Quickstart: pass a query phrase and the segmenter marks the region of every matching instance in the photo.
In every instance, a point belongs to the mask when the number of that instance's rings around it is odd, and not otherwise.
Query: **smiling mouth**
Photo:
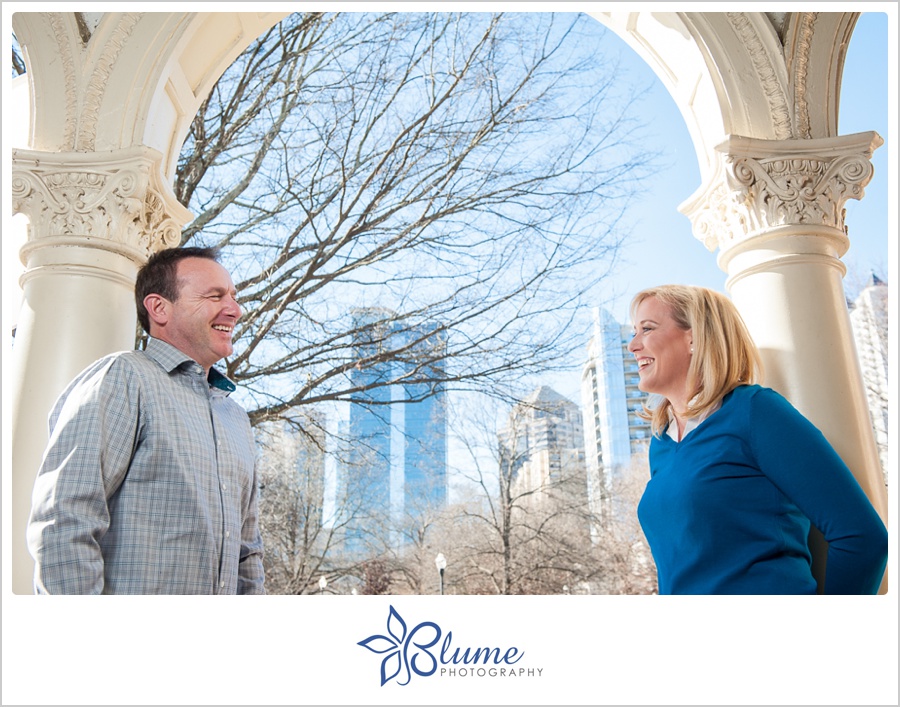
[[[213,325],[212,329],[219,331],[230,333],[232,332],[232,327],[231,327],[224,325]]]
[[[655,359],[647,358],[642,359],[638,360],[639,371],[644,369],[647,366],[654,362]]]

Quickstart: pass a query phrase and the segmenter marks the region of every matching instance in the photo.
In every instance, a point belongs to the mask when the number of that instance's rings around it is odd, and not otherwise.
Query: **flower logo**
[[[375,634],[357,643],[378,655],[384,655],[380,668],[381,686],[396,678],[399,685],[407,685],[410,681],[413,673],[422,676],[432,675],[437,670],[438,662],[428,649],[435,645],[441,637],[441,628],[433,622],[421,622],[407,633],[407,624],[393,606],[390,606],[386,627],[386,635]]]

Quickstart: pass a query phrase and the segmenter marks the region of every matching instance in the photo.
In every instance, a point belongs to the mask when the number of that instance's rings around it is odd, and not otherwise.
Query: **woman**
[[[822,434],[778,393],[755,384],[761,373],[760,357],[734,305],[723,295],[703,288],[669,285],[642,291],[633,298],[631,310],[635,334],[628,347],[638,361],[641,390],[653,394],[645,411],[654,431],[649,451],[651,476],[638,508],[638,515],[656,562],[660,594],[815,594],[816,588],[807,541],[811,521],[829,542],[824,592],[829,594],[876,593],[886,566],[887,530],[851,473]]]

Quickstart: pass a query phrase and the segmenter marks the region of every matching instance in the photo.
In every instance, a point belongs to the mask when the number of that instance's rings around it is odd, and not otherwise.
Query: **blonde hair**
[[[646,299],[653,297],[666,306],[678,328],[692,331],[693,353],[688,372],[687,388],[690,392],[687,414],[692,417],[710,412],[726,394],[740,385],[755,383],[761,379],[763,370],[760,355],[736,307],[726,296],[706,288],[678,285],[665,285],[642,290],[633,297],[630,308],[632,321],[636,320],[636,308]],[[659,436],[668,424],[671,402],[659,396],[654,396],[644,405],[642,417],[650,420],[653,434]]]

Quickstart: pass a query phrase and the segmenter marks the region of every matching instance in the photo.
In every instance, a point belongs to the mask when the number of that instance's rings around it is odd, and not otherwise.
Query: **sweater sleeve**
[[[826,594],[875,594],[878,589],[887,563],[887,532],[884,524],[849,469],[820,431],[777,392],[763,388],[754,395],[751,404],[749,437],[752,450],[761,470],[810,520],[829,543],[824,590]]]

